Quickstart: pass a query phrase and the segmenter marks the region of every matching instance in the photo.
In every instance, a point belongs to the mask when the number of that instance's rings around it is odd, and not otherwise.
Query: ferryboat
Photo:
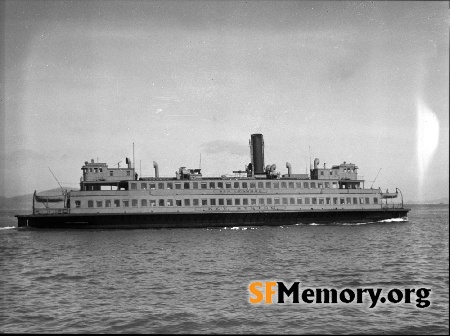
[[[70,229],[127,229],[150,228],[189,228],[282,225],[317,223],[333,223],[376,222],[393,218],[406,218],[409,209],[404,207],[402,193],[397,187],[394,193],[366,187],[364,181],[358,177],[358,168],[355,164],[346,162],[328,167],[316,158],[309,174],[292,174],[290,163],[286,162],[287,174],[279,173],[275,164],[264,165],[264,140],[262,134],[252,134],[249,142],[251,162],[242,170],[234,171],[234,175],[207,177],[202,175],[201,169],[189,169],[181,166],[173,177],[160,177],[157,163],[153,162],[155,177],[139,177],[130,159],[126,159],[126,167],[111,168],[105,163],[86,161],[81,168],[80,190],[64,191],[56,197],[34,193],[32,215],[17,215],[19,227]]]

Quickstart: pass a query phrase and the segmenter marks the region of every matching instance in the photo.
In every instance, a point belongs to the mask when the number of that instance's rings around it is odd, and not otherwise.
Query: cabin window
[[[374,202],[374,204],[378,204],[378,198],[373,198]]]
[[[182,200],[176,200],[175,203],[176,201],[176,206],[181,206],[182,204]]]
[[[316,182],[311,182],[311,188],[316,188],[315,183]]]
[[[116,199],[114,201],[114,207],[120,207],[120,200]]]
[[[325,182],[325,188],[330,188],[330,186],[329,182]]]
[[[130,171],[126,171],[126,175],[129,176],[130,176]]]
[[[243,205],[248,205],[249,203],[248,204],[248,199],[246,198],[244,199],[243,200]]]
[[[266,202],[267,204],[268,205],[272,205],[272,199],[270,198],[268,198]]]
[[[190,189],[190,183],[189,182],[185,182],[184,185],[184,189]]]
[[[98,168],[94,168],[94,173],[98,173]]]
[[[175,183],[175,189],[181,189],[181,183]]]
[[[158,183],[158,189],[164,189],[164,184],[165,183],[162,182]]]
[[[173,206],[174,203],[172,199],[168,199],[167,202],[167,206]]]
[[[219,199],[218,202],[219,200],[219,205],[224,205],[224,199]]]
[[[157,206],[156,205],[156,200],[150,200],[149,202],[151,207]]]
[[[295,198],[290,198],[290,204],[295,204]]]
[[[190,199],[186,199],[184,200],[185,206],[190,206]]]
[[[302,203],[302,198],[297,198],[297,204],[301,205]]]
[[[113,171],[110,171],[110,176],[113,176]]]
[[[91,168],[88,169],[90,170],[88,171],[93,172],[93,169]]]
[[[227,182],[229,183],[226,183],[226,187],[227,189],[231,189],[231,182]]]
[[[150,183],[149,185],[149,189],[156,189],[156,184],[154,183]]]
[[[324,198],[319,198],[319,204],[322,204],[323,206],[324,202]]]
[[[137,188],[137,187],[136,183],[131,183],[130,186],[131,186],[131,190],[136,190]]]
[[[201,183],[201,189],[207,189],[207,183]]]
[[[259,200],[259,205],[264,205],[264,200],[265,199],[261,198]]]
[[[338,203],[338,198],[334,197],[336,198],[333,198],[333,204],[337,205]]]
[[[301,188],[301,182],[296,182],[296,188]]]
[[[286,182],[281,182],[281,188],[287,188],[287,186]]]
[[[240,199],[235,199],[235,205],[240,205]]]
[[[129,207],[129,200],[123,200],[123,206],[125,207]]]
[[[247,182],[243,182],[242,184],[242,188],[248,188],[248,186]]]
[[[132,207],[138,207],[138,200],[136,199],[132,199]]]
[[[304,182],[304,184],[303,182],[304,188],[309,188],[309,183],[308,182]]]
[[[215,189],[215,182],[210,182],[210,189]]]
[[[251,205],[256,205],[257,204],[256,199],[251,199]]]
[[[164,199],[160,199],[159,202],[159,206],[164,207],[165,204]]]
[[[271,187],[271,182],[266,182],[265,187],[268,189],[272,188]]]
[[[351,204],[351,197],[348,197],[346,198],[347,204]]]
[[[88,200],[88,208],[93,208],[94,206],[94,202],[92,200]]]
[[[358,204],[358,200],[355,196],[353,199],[353,204]]]
[[[147,207],[147,199],[141,199],[141,207]]]
[[[368,204],[370,204],[370,201],[368,197],[365,198],[365,203]]]
[[[256,183],[254,182],[250,182],[250,186],[251,190],[252,188],[256,188]]]
[[[289,188],[294,188],[294,182],[289,182]]]
[[[321,189],[323,188],[323,183],[318,183],[318,188]]]
[[[221,189],[223,188],[223,182],[218,182],[218,188]]]
[[[337,182],[333,182],[332,187],[332,188],[336,188],[334,189],[338,188],[338,186]]]
[[[216,199],[210,199],[210,205],[215,206],[216,204]]]
[[[226,202],[227,205],[232,205],[232,199],[227,199]]]
[[[193,189],[198,189],[198,182],[193,182]]]
[[[168,190],[169,189],[173,189],[173,183],[172,182],[168,182],[166,186]]]
[[[199,199],[193,199],[193,204],[194,206],[198,206],[199,204]]]
[[[273,188],[276,189],[280,188],[279,187],[279,182],[274,182],[273,184]]]
[[[317,198],[313,197],[312,200],[312,204],[317,204]]]
[[[329,205],[331,204],[331,198],[326,198],[326,204]]]
[[[239,189],[239,182],[234,182],[234,187],[235,189]]]
[[[310,202],[310,198],[305,198],[305,204],[308,204],[309,206]]]
[[[262,182],[258,182],[258,188],[264,188],[264,183]]]
[[[364,199],[362,196],[360,199],[359,197],[359,202],[360,204],[364,204]]]
[[[274,204],[277,205],[281,204],[280,203],[280,199],[279,198],[275,198],[274,200]]]
[[[201,201],[203,206],[207,205],[207,199],[202,199]]]
[[[141,189],[145,189],[143,190],[147,189],[147,183],[141,183]]]
[[[103,206],[103,202],[101,201],[96,201],[96,207],[102,207]]]
[[[286,198],[282,198],[282,204],[288,204],[288,199]]]
[[[81,204],[81,202],[79,201],[75,201],[75,208],[80,208]]]

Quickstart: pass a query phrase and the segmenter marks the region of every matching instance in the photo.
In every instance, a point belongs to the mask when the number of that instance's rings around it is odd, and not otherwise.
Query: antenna
[[[373,186],[373,185],[377,178],[379,173],[380,172],[382,168],[380,168],[371,186],[371,190]]]
[[[133,168],[135,168],[135,161],[134,146],[134,141],[133,143]]]
[[[117,163],[118,167],[119,169],[120,167],[120,163],[123,161],[121,161]]]
[[[200,154],[200,160],[199,165],[199,169],[201,169],[201,152]]]
[[[49,167],[48,167],[50,171],[60,187],[63,193],[64,193],[64,190],[60,184],[56,177],[53,173]]]
[[[310,166],[310,171],[312,166],[311,165],[311,154],[310,145],[309,147],[309,152]]]

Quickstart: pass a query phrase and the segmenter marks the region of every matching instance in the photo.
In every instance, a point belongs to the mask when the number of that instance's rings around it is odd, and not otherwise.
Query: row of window
[[[140,207],[155,206],[165,207],[166,206],[222,206],[226,205],[247,206],[281,205],[279,204],[288,205],[314,205],[318,204],[321,205],[366,204],[378,204],[378,198],[374,196],[372,203],[370,202],[371,198],[367,197],[283,197],[281,198],[220,198],[184,199],[168,199],[166,198],[146,200],[148,199],[140,199]],[[139,199],[113,199],[115,200],[108,199],[104,200],[87,200],[87,208],[118,207],[139,207]],[[75,201],[75,208],[81,208],[81,201]]]
[[[228,182],[164,182],[146,183],[142,182],[138,183],[134,182],[130,182],[130,190],[137,190],[138,187],[143,190],[150,189],[249,189],[264,188],[268,189],[305,188],[338,188],[338,182],[308,182],[278,181],[274,182],[270,181],[249,182],[232,181]]]

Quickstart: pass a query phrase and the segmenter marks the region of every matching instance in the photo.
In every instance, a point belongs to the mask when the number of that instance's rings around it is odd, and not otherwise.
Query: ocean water
[[[17,223],[11,212],[5,211],[0,214],[0,243],[1,261],[0,332],[11,333],[208,333],[309,334],[313,333],[336,334],[449,334],[449,205],[413,205],[407,221],[387,221],[379,223],[344,225],[299,225],[276,227],[242,228],[134,230],[39,230],[17,229]],[[287,285],[297,280],[301,289],[312,288],[343,289],[380,288],[384,296],[392,289],[431,289],[427,308],[420,308],[413,291],[410,302],[378,302],[373,309],[367,295],[363,303],[292,303],[292,295],[285,304],[276,303],[276,294],[272,304],[251,304],[248,299],[257,297],[249,292],[249,284],[255,281],[282,281]]]

